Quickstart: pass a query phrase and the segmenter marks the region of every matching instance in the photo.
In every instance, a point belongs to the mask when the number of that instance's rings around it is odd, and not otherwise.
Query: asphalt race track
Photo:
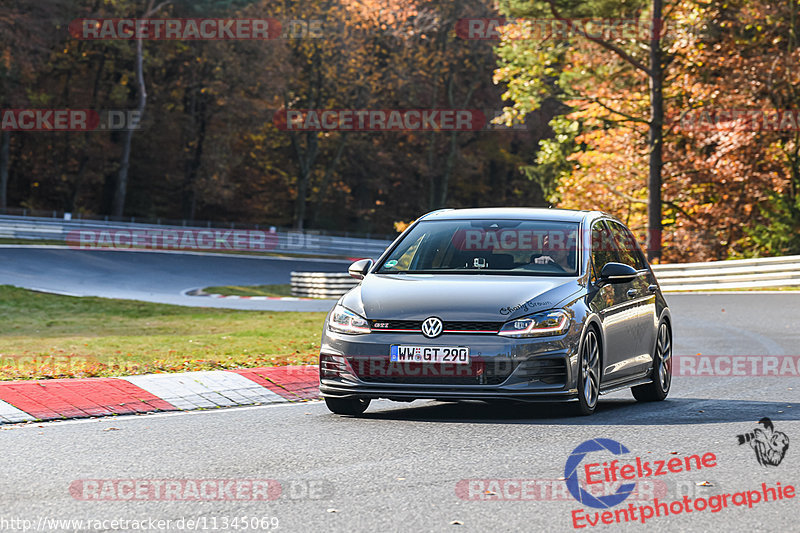
[[[800,380],[796,377],[676,377],[667,402],[637,405],[627,391],[604,396],[594,417],[572,419],[562,405],[513,406],[424,402],[401,404],[384,401],[373,404],[362,419],[330,415],[321,402],[12,426],[0,430],[2,519],[27,519],[37,528],[40,519],[109,520],[173,520],[173,532],[182,518],[204,520],[208,530],[234,531],[232,519],[276,517],[282,531],[571,531],[573,510],[604,511],[580,505],[563,491],[564,461],[579,444],[593,438],[610,438],[630,448],[629,458],[656,461],[714,452],[717,466],[699,471],[673,473],[660,477],[661,502],[731,493],[800,483]],[[800,294],[668,295],[675,319],[675,354],[796,355],[800,349],[800,336],[795,315],[800,306]],[[268,479],[281,483],[282,493],[273,501],[163,501],[85,501],[78,490],[71,496],[70,485],[81,479],[149,480]],[[714,513],[707,510],[653,518],[646,522],[594,526],[583,529],[711,531],[736,529],[743,531],[798,531],[796,498],[782,501],[730,507]],[[792,443],[779,466],[760,466],[750,445],[739,445],[736,436],[752,431],[761,417],[771,417],[776,430],[786,434]],[[537,480],[544,487],[555,487],[553,497],[541,502],[542,492],[530,492],[523,500],[499,501],[498,485],[474,485],[490,490],[489,501],[471,500],[462,489],[472,480]],[[114,524],[95,522],[92,530],[114,530]],[[521,493],[504,484],[509,499]],[[610,460],[611,454],[595,452],[600,461]],[[637,499],[632,506],[650,505]],[[477,487],[472,498],[483,497]]]
[[[282,301],[278,300],[254,301],[210,298],[184,295],[185,291],[209,286],[279,284],[289,283],[291,271],[316,271],[345,272],[350,261],[319,259],[297,259],[214,254],[189,254],[185,253],[73,250],[61,247],[36,247],[0,246],[0,283],[32,289],[78,296],[98,296],[182,305],[242,309],[311,311],[328,311],[332,306],[332,301]]]

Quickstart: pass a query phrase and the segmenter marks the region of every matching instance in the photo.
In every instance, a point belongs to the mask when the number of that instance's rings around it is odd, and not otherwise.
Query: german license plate
[[[390,362],[444,363],[465,364],[469,364],[469,347],[433,346],[392,345],[390,348]]]

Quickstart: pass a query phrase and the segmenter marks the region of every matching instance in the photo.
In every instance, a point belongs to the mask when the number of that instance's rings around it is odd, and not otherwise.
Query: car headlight
[[[328,326],[332,331],[349,334],[362,334],[371,332],[367,320],[346,308],[337,304],[331,314],[328,322]]]
[[[519,338],[558,335],[565,333],[568,328],[570,320],[569,314],[562,310],[554,310],[540,313],[527,317],[517,319],[505,323],[499,332],[499,335]]]

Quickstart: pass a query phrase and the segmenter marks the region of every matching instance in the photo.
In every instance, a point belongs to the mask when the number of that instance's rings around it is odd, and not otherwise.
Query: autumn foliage
[[[524,205],[606,210],[628,223],[641,238],[645,238],[650,114],[648,77],[637,65],[647,64],[648,41],[616,35],[604,45],[576,34],[565,38],[520,38],[530,20],[561,18],[648,21],[652,1],[558,0],[521,1],[321,0],[277,2],[249,0],[151,2],[128,0],[87,1],[43,0],[25,3],[5,2],[0,21],[0,109],[33,108],[136,109],[143,85],[148,93],[143,124],[131,137],[124,215],[145,218],[231,221],[343,231],[393,233],[424,212],[441,207]],[[800,253],[800,125],[773,131],[732,127],[730,119],[719,128],[689,129],[681,119],[701,109],[797,110],[800,97],[800,1],[735,0],[724,3],[672,0],[664,2],[666,33],[662,40],[665,109],[662,202],[665,261],[722,259],[730,257]],[[1,131],[0,136],[0,206],[111,215],[126,141],[123,132],[46,133]],[[144,41],[140,75],[134,40],[81,40],[68,30],[75,19],[139,17],[151,8],[157,17],[268,18],[282,22],[282,34],[272,40]],[[478,131],[288,131],[273,120],[292,109],[479,109],[491,118],[502,114],[493,127]],[[470,39],[465,18],[509,20],[498,29],[503,40]]]

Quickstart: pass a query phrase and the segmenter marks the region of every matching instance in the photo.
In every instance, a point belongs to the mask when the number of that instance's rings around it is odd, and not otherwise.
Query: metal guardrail
[[[695,263],[653,265],[653,269],[661,287],[666,292],[694,290],[763,288],[783,286],[800,286],[800,255],[779,257],[750,259]]]
[[[118,217],[77,213],[55,210],[41,210],[22,208],[0,208],[0,219],[4,216],[25,219],[44,219],[54,221],[64,220],[94,222],[101,224],[123,224],[132,223],[151,226],[168,226],[194,228],[261,230],[273,228],[289,231],[288,227],[279,228],[273,224],[260,224],[237,222],[229,222],[202,220],[172,219],[161,217],[152,218],[142,217]],[[327,230],[309,230],[309,233],[330,236],[361,239],[392,240],[397,236],[393,234],[385,234],[343,231],[326,229]]]
[[[377,258],[391,244],[391,240],[328,235],[310,231],[296,231],[272,228],[267,229],[212,227],[209,222],[206,227],[81,219],[66,219],[24,216],[0,215],[0,238],[28,240],[43,240],[67,243],[76,248],[91,248],[106,235],[106,241],[97,247],[123,249],[138,248],[130,244],[132,234],[158,235],[164,242],[168,236],[173,239],[168,246],[141,246],[147,248],[192,251],[209,250],[195,245],[203,237],[206,242],[233,241],[237,235],[245,237],[254,231],[263,240],[256,241],[264,244],[256,250],[246,246],[242,249],[221,246],[213,251],[254,251],[336,257]],[[653,269],[663,290],[669,292],[693,290],[754,288],[785,286],[800,286],[800,256],[779,257],[695,263],[653,265]],[[304,296],[336,297],[359,282],[343,272],[330,278],[320,277],[297,282],[297,290],[305,292]],[[80,241],[81,232],[87,232],[96,240],[87,244]],[[184,246],[180,236],[188,237],[189,244]],[[125,237],[114,242],[115,237]]]
[[[128,249],[135,248],[164,250],[266,252],[338,257],[377,258],[392,242],[387,239],[374,239],[328,235],[310,231],[296,231],[271,228],[237,228],[167,225],[80,219],[69,220],[37,217],[0,215],[0,238],[28,240],[42,240],[62,242],[79,249],[106,248]],[[135,235],[141,238],[138,246],[132,244]]]
[[[291,272],[291,287],[292,295],[300,297],[327,298],[337,298],[359,284],[360,280],[356,279],[345,273],[298,272]]]
[[[661,287],[664,292],[673,292],[716,289],[741,289],[786,286],[800,286],[800,256],[781,257],[697,263],[652,265],[653,269]],[[327,298],[337,298],[356,286],[360,281],[344,273],[292,272],[291,277],[292,294],[296,296]]]

